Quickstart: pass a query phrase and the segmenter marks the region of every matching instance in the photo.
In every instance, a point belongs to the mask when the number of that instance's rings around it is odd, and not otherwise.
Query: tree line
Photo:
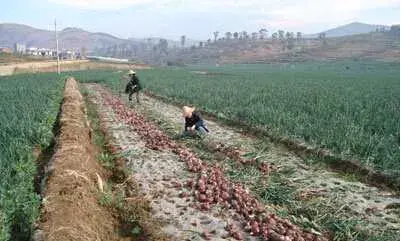
[[[213,36],[205,41],[199,42],[199,47],[204,47],[211,44],[215,43],[233,41],[262,41],[266,40],[269,36],[268,34],[269,32],[266,28],[262,28],[258,31],[249,33],[247,31],[231,32],[226,32],[222,34],[218,31],[213,31]],[[292,49],[295,45],[295,43],[301,43],[303,36],[301,32],[293,33],[295,32],[286,32],[283,30],[279,30],[276,32],[272,32],[271,38],[273,42],[280,42],[285,48]],[[182,48],[184,48],[186,43],[186,35],[182,35],[180,38],[180,43]],[[325,39],[325,34],[321,36]],[[196,46],[192,46],[191,48],[198,47]]]

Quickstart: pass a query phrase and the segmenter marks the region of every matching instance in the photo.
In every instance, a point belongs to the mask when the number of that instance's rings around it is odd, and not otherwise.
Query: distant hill
[[[400,57],[400,44],[399,31],[397,36],[390,32],[374,32],[372,33],[358,34],[350,36],[336,37],[328,38],[324,41],[317,39],[304,39],[294,42],[290,49],[288,42],[283,43],[279,41],[270,39],[266,40],[225,40],[214,42],[203,47],[198,47],[188,50],[184,50],[178,49],[178,51],[170,53],[168,57],[168,62],[171,65],[181,65],[189,63],[197,64],[202,63],[212,64],[217,63],[259,63],[282,62],[317,61],[347,59],[371,59],[396,62],[399,62]]]
[[[136,38],[122,39],[106,33],[95,33],[86,31],[82,29],[69,27],[58,32],[60,48],[80,48],[84,47],[88,50],[104,49],[115,45],[134,44],[138,45],[141,44],[145,44],[158,45],[160,38],[148,38],[140,39]],[[24,43],[29,47],[50,48],[55,46],[55,35],[53,31],[38,29],[26,25],[11,23],[0,24],[0,47],[6,47],[13,48],[15,43]],[[168,47],[181,47],[180,41],[168,40]],[[189,47],[193,45],[197,45],[199,41],[187,39],[185,46]]]
[[[322,32],[326,33],[326,37],[337,37],[348,36],[352,35],[368,33],[372,32],[376,32],[377,29],[384,28],[385,30],[389,30],[391,26],[381,25],[377,25],[367,24],[358,22],[354,22],[349,24],[344,25],[331,29]],[[317,38],[319,33],[315,33],[317,34],[305,35],[305,37],[310,38]]]
[[[0,47],[8,47],[12,48],[15,43],[24,43],[29,47],[50,48],[55,46],[55,36],[54,31],[50,31],[38,29],[25,25],[9,23],[0,24]],[[77,28],[66,28],[58,32],[59,36],[60,48],[79,48],[84,47],[90,50],[97,48],[103,48],[111,45],[125,43],[129,40],[120,39],[111,35],[103,33],[93,33]]]
[[[297,41],[291,50],[281,43],[272,39],[258,40],[247,39],[241,40],[221,40],[199,46],[199,41],[187,38],[185,48],[181,48],[180,40],[167,40],[168,46],[159,43],[161,38],[135,38],[123,39],[104,33],[89,32],[78,28],[66,28],[59,31],[60,49],[74,48],[78,49],[85,47],[88,53],[99,56],[121,58],[141,61],[150,64],[158,64],[210,62],[248,63],[278,61],[286,61],[290,57],[291,61],[295,59],[301,60],[336,58],[374,58],[399,61],[399,27],[398,33],[382,32],[376,33],[376,28],[388,30],[390,26],[373,25],[356,22],[325,31],[328,38],[326,44],[317,39],[307,39],[316,35],[305,35],[301,41]],[[24,43],[29,47],[40,47],[51,48],[55,46],[55,41],[54,31],[42,30],[25,25],[9,23],[2,23],[0,27],[0,47],[6,47],[13,48],[15,43]]]

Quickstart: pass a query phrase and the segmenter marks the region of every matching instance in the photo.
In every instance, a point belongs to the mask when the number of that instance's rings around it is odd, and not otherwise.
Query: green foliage
[[[0,240],[29,240],[32,230],[32,225],[35,221],[38,215],[38,210],[40,203],[39,198],[34,189],[34,177],[36,174],[36,166],[33,154],[33,149],[35,146],[43,149],[48,146],[53,136],[52,128],[57,116],[62,95],[63,82],[58,80],[57,74],[49,74],[31,75],[33,74],[4,77],[0,77],[0,95],[2,99],[0,103],[0,171],[1,180],[0,185]]]
[[[109,207],[110,206],[113,204],[113,194],[111,186],[112,185],[108,183],[104,186],[104,190],[100,195],[99,200],[99,204],[103,206]]]

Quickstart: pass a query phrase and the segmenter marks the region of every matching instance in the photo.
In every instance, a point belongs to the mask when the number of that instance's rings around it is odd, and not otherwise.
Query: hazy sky
[[[89,31],[106,32],[123,38],[132,37],[142,38],[150,36],[155,37],[159,36],[173,39],[177,39],[184,34],[189,38],[203,40],[212,37],[212,32],[218,30],[222,34],[228,31],[234,32],[244,30],[250,32],[257,30],[263,27],[268,29],[270,33],[279,29],[290,31],[308,33],[315,33],[344,24],[355,21],[377,24],[398,24],[400,20],[400,0],[87,0],[86,0],[3,0],[0,18],[0,22],[12,22],[30,25],[34,27],[45,29],[53,29],[53,21],[56,16],[61,28],[70,27],[78,27]]]

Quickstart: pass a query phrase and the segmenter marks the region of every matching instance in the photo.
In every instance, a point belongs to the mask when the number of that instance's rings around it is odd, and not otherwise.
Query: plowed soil
[[[119,240],[118,235],[114,232],[119,223],[112,215],[112,214],[98,203],[100,193],[99,186],[99,178],[105,180],[105,175],[103,170],[97,161],[94,154],[94,149],[91,143],[91,133],[86,116],[84,103],[76,81],[71,78],[66,81],[60,121],[60,132],[56,142],[55,153],[50,162],[47,168],[47,177],[44,193],[44,198],[39,227],[42,232],[37,233],[37,240],[69,241],[74,240]]]

